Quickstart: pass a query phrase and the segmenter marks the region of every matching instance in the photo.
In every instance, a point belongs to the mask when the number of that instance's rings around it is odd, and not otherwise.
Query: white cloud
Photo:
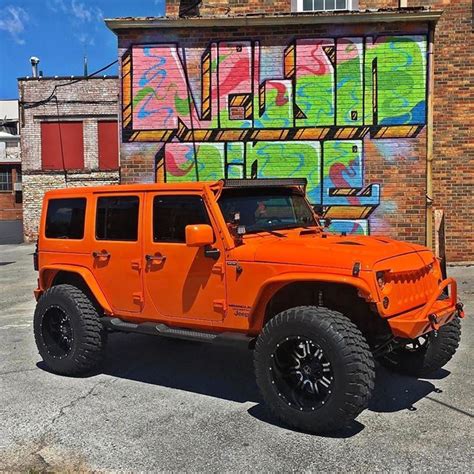
[[[102,23],[103,13],[101,9],[94,5],[89,5],[85,2],[78,0],[47,0],[47,6],[50,11],[61,16],[62,20],[70,23],[73,36],[86,48],[95,45],[95,41],[94,37]]]
[[[68,8],[64,0],[47,0],[46,6],[47,4],[48,9],[55,13],[61,12],[66,13],[68,12]]]
[[[84,23],[89,23],[97,20],[101,20],[103,15],[102,11],[97,7],[93,6],[89,7],[82,3],[75,0],[71,0],[71,13],[79,22]]]
[[[85,3],[78,0],[47,0],[47,6],[53,13],[63,13],[71,16],[73,21],[80,24],[93,22],[102,19],[103,13],[101,9],[95,6],[89,6]]]
[[[4,8],[3,18],[0,19],[0,29],[8,32],[12,36],[13,40],[19,44],[24,44],[25,42],[21,36],[25,29],[25,25],[29,20],[29,16],[23,8],[10,5]]]
[[[93,37],[89,34],[85,33],[80,33],[75,35],[79,42],[86,47],[89,46],[95,46],[95,41]]]

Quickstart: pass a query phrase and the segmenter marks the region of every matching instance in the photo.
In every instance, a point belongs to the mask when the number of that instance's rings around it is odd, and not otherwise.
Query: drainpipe
[[[431,22],[429,26],[427,63],[428,71],[428,83],[427,106],[427,133],[426,158],[427,162],[426,171],[426,226],[425,243],[427,247],[432,248],[433,228],[433,188],[432,177],[433,155],[433,106],[434,84],[434,39],[435,27]]]

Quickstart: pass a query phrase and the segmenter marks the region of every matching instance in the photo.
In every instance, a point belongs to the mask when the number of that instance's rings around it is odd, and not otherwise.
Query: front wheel
[[[373,357],[363,336],[354,324],[341,313],[322,307],[303,306],[290,309],[278,314],[267,323],[257,341],[254,356],[257,383],[264,399],[274,415],[290,427],[313,433],[328,432],[343,428],[360,414],[367,407],[374,385],[375,374]]]
[[[443,367],[454,355],[460,343],[461,331],[461,323],[457,316],[454,320],[443,326],[437,331],[433,331],[401,345],[380,359],[380,362],[387,368],[401,374],[419,377],[427,376]]]

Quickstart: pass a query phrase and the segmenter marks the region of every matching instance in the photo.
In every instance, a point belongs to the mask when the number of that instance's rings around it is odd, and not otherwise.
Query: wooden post
[[[445,231],[445,227],[444,210],[438,209],[434,211],[435,225],[435,253],[436,257],[440,259],[440,263],[442,272],[444,278],[446,278],[447,273],[446,266],[446,248]]]

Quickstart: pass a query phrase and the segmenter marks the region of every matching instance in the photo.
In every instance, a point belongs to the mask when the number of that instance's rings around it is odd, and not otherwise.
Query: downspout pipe
[[[433,163],[433,108],[434,86],[434,46],[435,24],[430,22],[429,25],[427,62],[428,72],[427,112],[427,131],[426,154],[426,224],[425,245],[431,249],[433,246]]]

